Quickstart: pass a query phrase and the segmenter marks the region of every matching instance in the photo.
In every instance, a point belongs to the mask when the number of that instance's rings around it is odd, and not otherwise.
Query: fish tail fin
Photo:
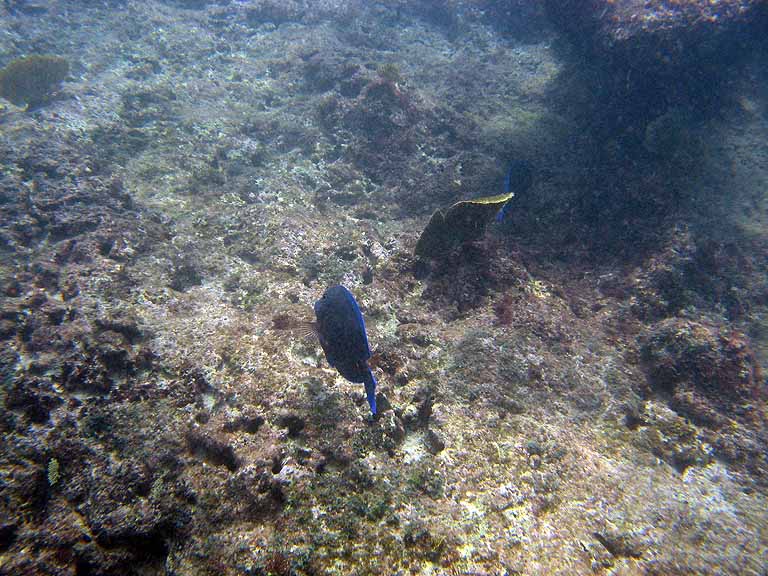
[[[506,216],[507,210],[510,202],[508,201],[507,201],[496,214],[495,221],[499,224],[503,222]]]
[[[367,377],[364,382],[367,400],[370,407],[371,412],[374,416],[377,414],[376,399],[375,394],[377,382],[371,370],[369,369]]]
[[[504,193],[507,194],[511,192],[512,184],[512,177],[516,167],[514,161],[510,166],[505,176],[504,185]]]

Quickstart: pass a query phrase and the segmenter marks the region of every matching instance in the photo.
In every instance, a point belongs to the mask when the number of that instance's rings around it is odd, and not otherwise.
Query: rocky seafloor
[[[546,574],[765,574],[768,557],[768,436],[764,366],[768,365],[768,78],[761,2],[486,2],[220,1],[6,1],[0,5],[0,66],[31,53],[66,57],[70,76],[46,100],[27,107],[0,102],[0,431],[0,573],[73,575]],[[284,327],[313,319],[313,302],[335,282],[352,289],[367,321],[381,413],[371,419],[361,385],[348,383],[329,367],[316,340]],[[464,199],[501,193],[506,165],[515,158],[530,163],[535,179],[503,223],[490,223],[484,237],[433,259],[414,258],[415,243],[434,210]]]

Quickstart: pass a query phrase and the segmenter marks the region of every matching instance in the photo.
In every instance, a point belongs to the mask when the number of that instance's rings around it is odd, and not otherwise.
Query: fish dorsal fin
[[[471,204],[494,205],[502,205],[514,197],[514,192],[509,192],[502,194],[460,201],[450,207],[449,212],[458,206],[466,203]]]

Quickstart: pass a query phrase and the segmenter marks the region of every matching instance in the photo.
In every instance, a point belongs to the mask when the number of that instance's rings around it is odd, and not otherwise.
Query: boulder
[[[765,21],[766,9],[764,0],[684,0],[673,2],[662,0],[546,0],[547,11],[554,25],[583,48],[630,67],[640,64],[644,67],[664,69],[686,64],[701,58],[722,56],[720,50],[741,40],[738,32],[748,32]]]
[[[688,109],[705,116],[718,109],[729,86],[730,74],[738,64],[761,44],[768,21],[768,8],[764,0],[681,0],[673,2],[664,0],[544,0],[553,25],[576,45],[581,54],[575,65],[580,70],[589,69],[594,112],[592,123],[606,136],[626,131],[642,134],[647,124],[672,109]]]

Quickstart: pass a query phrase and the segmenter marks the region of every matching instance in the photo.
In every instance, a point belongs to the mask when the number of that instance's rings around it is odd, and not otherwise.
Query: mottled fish
[[[375,394],[377,382],[368,364],[371,355],[364,320],[356,300],[349,290],[339,284],[328,288],[320,299],[315,303],[314,308],[317,321],[315,329],[328,362],[334,368],[346,379],[352,382],[364,384],[368,403],[372,414],[377,414]]]

